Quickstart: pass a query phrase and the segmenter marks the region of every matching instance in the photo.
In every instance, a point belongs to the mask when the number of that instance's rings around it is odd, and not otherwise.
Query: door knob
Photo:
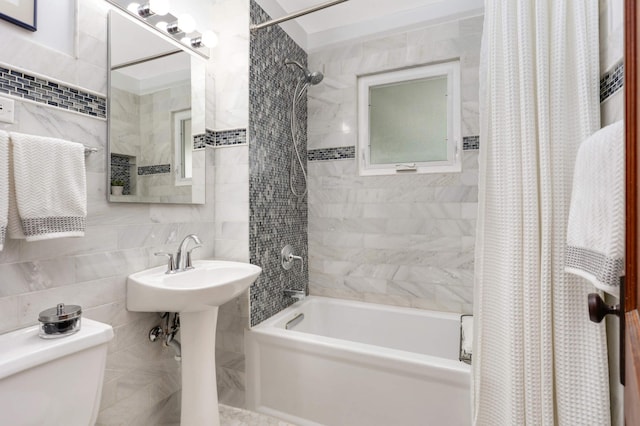
[[[621,308],[620,304],[614,305],[609,305],[604,302],[600,296],[596,293],[590,293],[588,297],[589,317],[592,322],[600,323],[605,316],[611,314],[621,317]]]
[[[619,364],[620,374],[620,383],[624,386],[625,372],[625,320],[624,305],[622,299],[620,303],[612,306],[605,303],[597,293],[589,293],[588,298],[589,316],[591,321],[598,323],[600,323],[605,316],[609,314],[613,314],[619,317],[619,352],[620,360]],[[620,293],[624,299],[625,291],[625,278],[620,276]]]

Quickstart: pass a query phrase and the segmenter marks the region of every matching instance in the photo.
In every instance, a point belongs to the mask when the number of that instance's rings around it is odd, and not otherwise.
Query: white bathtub
[[[458,360],[460,315],[311,296],[246,332],[245,336],[247,365],[247,403],[249,409],[278,417],[298,425],[334,425],[349,426],[470,425],[470,366]],[[302,312],[304,319],[288,331],[286,324]]]

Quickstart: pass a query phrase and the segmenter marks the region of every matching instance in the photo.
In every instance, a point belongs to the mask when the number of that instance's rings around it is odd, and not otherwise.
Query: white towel
[[[14,133],[10,133],[12,155],[16,203],[22,229],[27,241],[34,241],[64,237],[83,237],[86,224],[86,179],[84,149],[82,144],[52,138]]]
[[[580,145],[576,161],[567,235],[566,271],[580,276],[591,282],[595,287],[620,298],[619,277],[624,273],[625,229],[625,197],[624,124],[620,121],[599,130]]]
[[[14,173],[13,150],[13,144],[9,142],[9,198],[8,215],[7,236],[11,239],[25,239],[25,236],[22,230],[22,226],[18,210],[15,192],[15,178]]]
[[[9,189],[9,134],[4,131],[0,130],[0,252],[3,248],[6,236],[8,221]]]

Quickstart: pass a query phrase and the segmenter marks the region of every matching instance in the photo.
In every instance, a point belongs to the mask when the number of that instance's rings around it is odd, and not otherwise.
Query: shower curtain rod
[[[250,25],[250,30],[256,30],[264,28],[287,21],[302,16],[342,3],[349,0],[334,0],[328,2],[292,13],[284,16],[280,18],[270,20],[260,24],[254,24]]]

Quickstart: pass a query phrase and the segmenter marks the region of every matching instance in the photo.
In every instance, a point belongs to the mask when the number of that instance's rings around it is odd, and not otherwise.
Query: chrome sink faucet
[[[183,240],[180,245],[176,255],[176,265],[178,271],[182,271],[190,269],[193,269],[191,256],[191,252],[195,249],[201,247],[202,243],[198,236],[194,234],[188,234]],[[188,251],[187,249],[191,239],[196,245],[192,246]]]
[[[156,256],[164,255],[168,257],[168,261],[166,274],[172,274],[178,272],[182,272],[193,268],[191,254],[194,249],[201,247],[202,243],[198,236],[194,234],[188,234],[182,241],[175,256],[175,261],[173,253],[161,252],[155,253]],[[191,240],[196,244],[189,248],[188,247]]]

